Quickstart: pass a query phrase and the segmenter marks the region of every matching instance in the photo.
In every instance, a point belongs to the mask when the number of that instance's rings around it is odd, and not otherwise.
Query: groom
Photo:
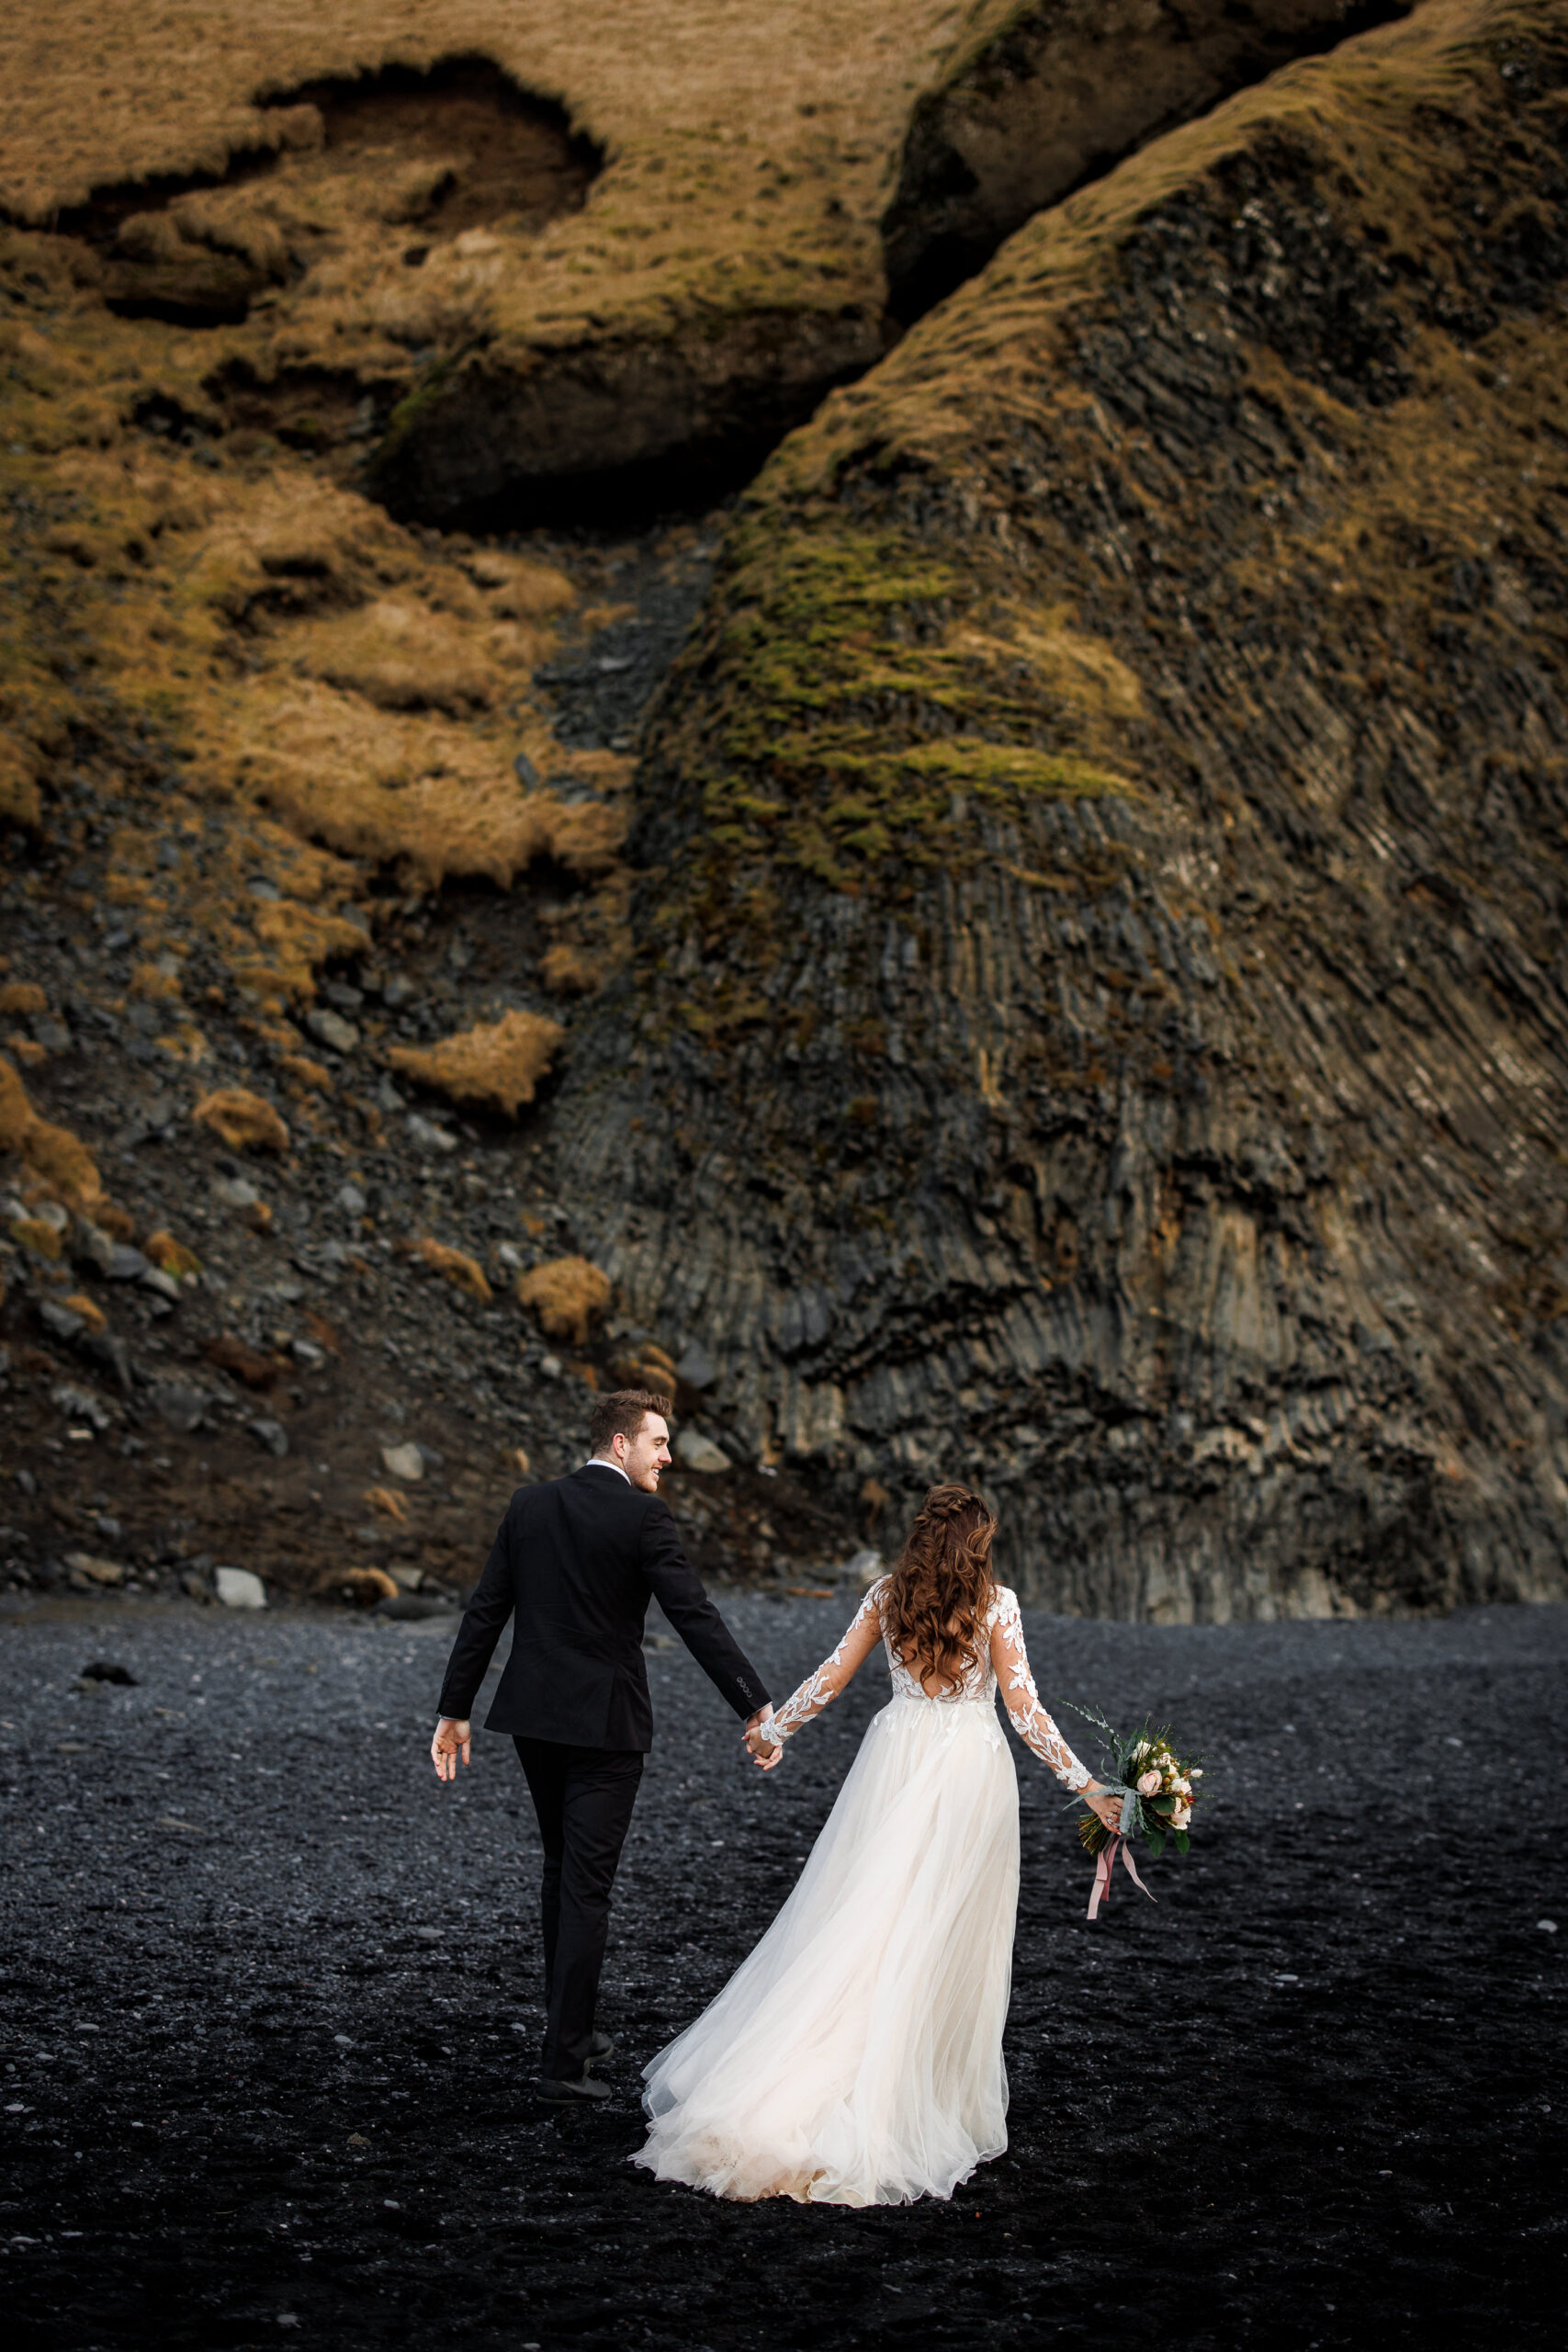
[[[545,1857],[541,1893],[547,2016],[539,2091],[548,2100],[601,2100],[610,2094],[587,2070],[613,2046],[593,2026],[613,1883],[653,1727],[642,1647],[645,1612],[652,1597],[749,1731],[772,1713],[768,1694],[686,1560],[668,1506],[657,1497],[660,1472],[670,1464],[666,1396],[626,1389],[596,1399],[590,1421],[591,1460],[567,1477],[516,1490],[460,1623],[446,1675],[432,1755],[439,1779],[456,1781],[457,1758],[470,1762],[470,1710],[506,1618],[515,1615],[513,1646],[484,1727],[513,1734],[538,1819]]]

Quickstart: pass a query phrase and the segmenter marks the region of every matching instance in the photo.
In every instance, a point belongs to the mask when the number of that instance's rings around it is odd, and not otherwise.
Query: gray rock
[[[51,1390],[51,1400],[61,1412],[73,1420],[86,1422],[101,1434],[112,1426],[113,1417],[104,1401],[91,1392],[71,1384],[62,1383]],[[18,1471],[17,1475],[19,1482],[25,1476],[29,1480],[26,1491],[32,1491],[31,1475]]]
[[[694,1340],[687,1346],[677,1363],[676,1370],[678,1379],[688,1386],[700,1391],[711,1385],[716,1377],[716,1368],[700,1342]]]
[[[358,1186],[351,1182],[346,1182],[340,1187],[336,1196],[337,1205],[347,1215],[354,1217],[363,1216],[367,1206],[367,1196]]]
[[[295,1337],[290,1342],[290,1351],[296,1361],[310,1371],[318,1372],[322,1370],[326,1363],[326,1351],[317,1343]]]
[[[359,1044],[359,1033],[354,1024],[331,1009],[313,1008],[306,1014],[304,1025],[311,1036],[333,1051],[344,1055],[354,1052]]]
[[[141,1286],[172,1304],[178,1304],[183,1295],[180,1282],[160,1268],[149,1264],[140,1277]]]
[[[153,1270],[150,1261],[139,1250],[125,1245],[117,1245],[113,1250],[110,1261],[105,1271],[109,1279],[117,1281],[140,1281]]]
[[[52,1053],[63,1053],[72,1050],[73,1044],[72,1033],[65,1023],[53,1016],[43,1014],[33,1017],[30,1023],[31,1033],[35,1042]]]
[[[384,982],[381,993],[383,1001],[389,1010],[396,1011],[408,1003],[416,994],[414,983],[404,974],[395,972]]]
[[[253,1572],[231,1566],[216,1566],[211,1574],[218,1600],[225,1606],[232,1609],[261,1610],[267,1606],[265,1588],[261,1578]]]
[[[853,1554],[840,1573],[859,1584],[863,1589],[868,1589],[884,1572],[885,1564],[881,1553],[866,1546]]]
[[[87,1220],[78,1220],[72,1237],[72,1254],[76,1262],[95,1266],[102,1274],[108,1275],[112,1270],[117,1246],[111,1236]]]
[[[248,1431],[260,1445],[278,1458],[286,1456],[289,1450],[288,1432],[282,1423],[271,1419],[255,1419],[245,1423]]]
[[[676,1457],[682,1466],[703,1475],[717,1475],[728,1471],[732,1465],[730,1457],[714,1442],[696,1430],[683,1430],[677,1434],[674,1448]]]
[[[209,1400],[205,1392],[182,1384],[170,1382],[154,1385],[152,1398],[153,1408],[167,1427],[180,1433],[192,1433],[201,1424],[208,1408]]]
[[[417,1482],[425,1476],[425,1464],[421,1448],[411,1441],[400,1444],[381,1446],[381,1458],[384,1468],[392,1476],[407,1482]]]
[[[215,1195],[224,1205],[239,1209],[254,1205],[262,1197],[258,1188],[247,1179],[220,1177],[214,1180],[212,1190]]]
[[[416,1113],[411,1113],[405,1123],[406,1133],[417,1148],[448,1154],[457,1149],[457,1140],[438,1125]]]
[[[51,1335],[64,1342],[73,1342],[81,1337],[87,1329],[85,1318],[55,1299],[46,1299],[39,1303],[38,1313],[39,1319]]]

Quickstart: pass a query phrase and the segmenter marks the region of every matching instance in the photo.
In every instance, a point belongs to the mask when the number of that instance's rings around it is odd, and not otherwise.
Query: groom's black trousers
[[[581,2075],[588,2058],[607,1932],[612,1887],[641,1777],[645,1757],[640,1750],[580,1747],[518,1736],[514,1741],[536,1813],[544,1850],[541,1897],[547,2018],[541,2070],[546,2078],[572,2079]]]

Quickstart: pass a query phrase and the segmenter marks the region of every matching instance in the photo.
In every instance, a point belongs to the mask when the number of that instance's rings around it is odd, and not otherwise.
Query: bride
[[[978,1495],[949,1483],[927,1494],[894,1571],[873,1586],[838,1648],[747,1741],[765,1770],[780,1762],[784,1742],[840,1694],[880,1638],[886,1649],[894,1696],[874,1720],[800,1879],[770,1928],[707,2009],[645,2068],[648,2141],[633,2160],[657,2176],[740,2199],[774,2196],[858,2206],[949,2197],[979,2163],[1005,2150],[1007,2087],[1002,2052],[1020,1872],[1017,1775],[993,1703],[999,1684],[1011,1722],[1030,1747],[1114,1829],[1121,1809],[1070,1752],[1036,1696],[1014,1593],[992,1581],[990,1556],[997,1521]]]

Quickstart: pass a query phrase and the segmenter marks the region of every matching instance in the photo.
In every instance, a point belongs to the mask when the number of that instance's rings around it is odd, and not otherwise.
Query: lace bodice
[[[890,1579],[884,1577],[872,1586],[837,1648],[773,1715],[773,1736],[784,1741],[838,1697],[881,1637],[887,1657],[895,1698],[934,1705],[992,1702],[999,1686],[1010,1718],[1021,1738],[1064,1785],[1076,1789],[1086,1787],[1093,1777],[1071,1752],[1040,1702],[1030,1668],[1017,1598],[1009,1588],[997,1587],[987,1618],[987,1645],[967,1667],[958,1690],[931,1694],[894,1651],[883,1617],[882,1603]]]

